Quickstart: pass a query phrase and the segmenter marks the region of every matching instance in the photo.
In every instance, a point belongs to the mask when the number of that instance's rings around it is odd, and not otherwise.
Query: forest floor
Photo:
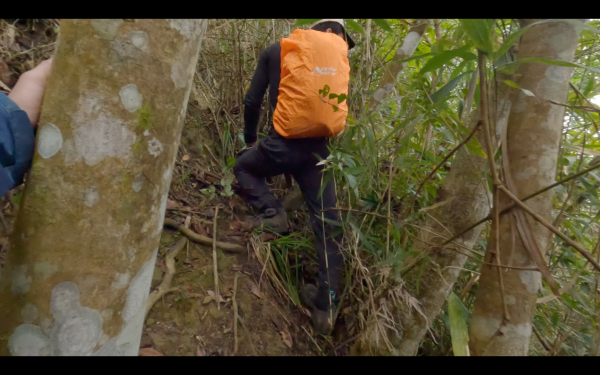
[[[267,271],[277,268],[276,263],[258,253],[263,250],[278,251],[268,245],[276,236],[268,233],[252,232],[248,230],[249,209],[239,197],[206,196],[196,193],[203,187],[214,185],[219,176],[203,170],[208,163],[199,151],[187,150],[186,145],[198,144],[202,136],[200,131],[188,122],[183,133],[179,152],[174,170],[166,215],[184,226],[187,220],[189,228],[199,234],[212,238],[215,234],[218,241],[242,245],[247,250],[242,253],[232,254],[217,250],[217,269],[220,299],[219,308],[215,296],[213,250],[211,246],[191,242],[176,258],[176,272],[171,287],[176,289],[157,302],[147,316],[141,343],[141,355],[234,355],[234,295],[242,322],[238,326],[238,349],[235,355],[314,355],[337,354],[331,338],[327,339],[314,334],[309,321],[309,312],[293,302],[285,290],[276,287],[280,281],[272,279],[277,275]],[[165,264],[165,256],[176,244],[182,233],[164,228],[151,287],[156,288],[168,270]],[[312,282],[311,276],[304,264],[297,263],[303,282]],[[216,234],[213,229],[214,212],[217,205],[221,207],[218,214]],[[250,240],[254,237],[260,239],[259,243]],[[234,282],[238,274],[237,287]]]
[[[266,276],[262,272],[263,268],[252,252],[229,255],[217,249],[217,272],[219,281],[220,309],[214,296],[213,248],[188,241],[189,247],[181,251],[176,263],[176,273],[171,286],[180,290],[168,294],[156,303],[148,315],[142,336],[141,349],[150,347],[165,355],[234,355],[234,317],[233,298],[234,292],[239,315],[244,322],[238,325],[238,355],[308,355],[312,354],[310,339],[307,335],[311,332],[307,317],[304,313],[277,294]],[[174,246],[179,236],[177,231],[165,229],[162,235],[160,248],[153,279],[153,288],[159,284],[165,271],[164,256],[168,249]],[[237,229],[231,227],[229,218],[224,215],[218,221],[217,237],[218,241],[233,242],[232,237],[240,237]],[[234,287],[236,274],[238,277],[236,291]]]

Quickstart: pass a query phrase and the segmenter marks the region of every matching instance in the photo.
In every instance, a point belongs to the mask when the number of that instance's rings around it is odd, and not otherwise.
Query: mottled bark
[[[429,25],[429,20],[417,20],[414,25],[410,27],[409,31],[405,37],[401,46],[396,51],[392,61],[387,67],[373,94],[370,99],[369,104],[369,110],[373,111],[379,103],[385,99],[392,91],[394,89],[396,80],[399,73],[404,70],[407,62],[399,62],[412,56],[422,38],[423,35]]]
[[[150,284],[163,223],[170,181],[205,23],[201,20],[114,20],[65,20],[61,22],[60,40],[47,86],[37,139],[36,151],[12,238],[8,264],[0,283],[0,355],[137,355]]]
[[[523,197],[555,182],[557,160],[565,107],[553,105],[549,101],[566,102],[572,68],[536,63],[523,63],[516,71],[516,81],[519,86],[534,93],[534,97],[527,96],[520,89],[515,92],[506,131],[506,143],[503,147],[503,158],[505,183],[516,196]],[[503,306],[497,268],[483,265],[470,328],[470,350],[473,355],[527,355],[532,331],[532,318],[535,311],[536,298],[541,285],[541,273],[532,271],[508,269],[502,271],[505,294],[504,299],[511,320],[503,321]],[[519,48],[518,59],[531,57],[572,61],[578,40],[579,31],[572,23],[556,22],[533,26],[522,38]],[[522,241],[516,215],[522,214],[525,231],[530,225],[533,239],[538,243],[540,251],[545,251],[549,237],[547,229],[514,209],[512,213],[500,216],[499,225],[500,253],[501,263],[519,267],[536,267]],[[552,190],[527,201],[527,205],[547,220],[551,219],[552,201]],[[491,262],[494,239],[492,230],[485,260]],[[500,192],[500,207],[504,207],[511,202]],[[524,26],[540,20],[525,20]]]

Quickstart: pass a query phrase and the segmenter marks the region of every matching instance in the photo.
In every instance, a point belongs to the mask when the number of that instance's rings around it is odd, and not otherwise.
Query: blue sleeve
[[[20,109],[13,101],[4,94],[0,93],[0,196],[2,196],[15,187],[22,183],[25,172],[29,169],[33,157],[35,142],[35,137],[33,128],[25,112]]]

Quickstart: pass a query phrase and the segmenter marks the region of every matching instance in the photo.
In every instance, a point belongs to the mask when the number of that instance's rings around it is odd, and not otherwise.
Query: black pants
[[[316,237],[315,244],[319,259],[319,291],[315,302],[318,308],[325,310],[328,303],[330,290],[334,292],[335,298],[339,298],[341,294],[341,276],[343,269],[343,256],[339,248],[342,236],[331,237],[334,227],[330,224],[321,220],[321,210],[336,207],[335,184],[331,181],[327,183],[319,199],[319,193],[323,176],[322,167],[316,165],[319,161],[315,154],[319,155],[323,159],[327,158],[330,153],[327,147],[329,143],[327,138],[286,139],[282,137],[272,127],[268,137],[261,139],[258,145],[239,156],[234,167],[234,172],[242,191],[242,195],[259,211],[263,211],[267,208],[280,208],[281,204],[273,195],[266,183],[265,178],[286,173],[290,173],[298,183],[308,206],[311,225]],[[339,221],[339,214],[335,209],[323,212],[325,218],[335,221]]]

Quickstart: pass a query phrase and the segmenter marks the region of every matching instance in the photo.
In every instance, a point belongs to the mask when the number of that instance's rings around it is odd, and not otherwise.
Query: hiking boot
[[[304,284],[300,291],[301,302],[308,307],[311,313],[311,320],[313,327],[317,333],[324,335],[329,335],[333,328],[333,324],[337,314],[336,315],[337,310],[333,298],[332,299],[333,304],[327,303],[329,307],[326,311],[318,309],[315,303],[318,289],[315,285],[309,284]]]
[[[255,228],[263,227],[263,228],[275,233],[283,234],[288,232],[287,219],[287,215],[284,209],[282,208],[277,209],[273,208],[266,208],[264,212],[256,216],[252,221],[252,227]]]

